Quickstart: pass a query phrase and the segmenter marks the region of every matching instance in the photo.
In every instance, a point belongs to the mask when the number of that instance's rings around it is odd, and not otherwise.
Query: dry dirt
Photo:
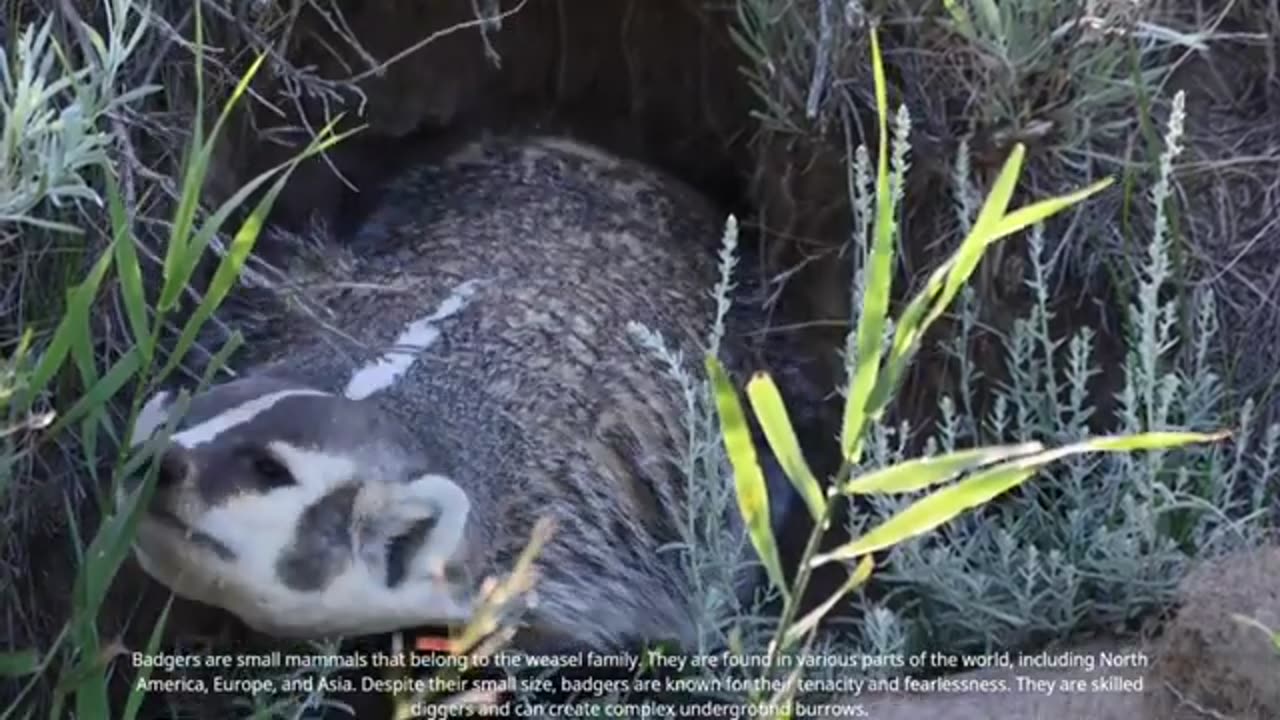
[[[1183,582],[1180,607],[1156,639],[1103,639],[1049,653],[1055,657],[1065,653],[1098,658],[1100,653],[1139,653],[1150,659],[1148,667],[1103,668],[1099,662],[1091,672],[1082,667],[1059,670],[990,669],[950,676],[950,680],[1005,680],[1009,693],[888,694],[844,700],[847,712],[842,717],[875,720],[989,720],[993,718],[1063,720],[1273,720],[1280,717],[1280,655],[1260,630],[1232,618],[1237,614],[1252,618],[1272,628],[1280,627],[1280,545],[1274,545],[1204,563]],[[1084,682],[1086,688],[1109,679],[1112,686],[1123,685],[1128,691],[1043,692],[1033,689],[1051,681],[1057,687]]]

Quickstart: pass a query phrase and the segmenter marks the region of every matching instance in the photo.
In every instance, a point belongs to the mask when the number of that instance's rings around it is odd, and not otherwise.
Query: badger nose
[[[173,444],[165,450],[159,460],[159,465],[156,483],[156,489],[161,491],[178,487],[186,478],[191,470],[191,465],[187,450],[180,445]]]
[[[153,468],[156,474],[155,488],[158,497],[178,488],[193,470],[193,464],[188,450],[175,444],[169,447],[161,454],[152,460],[157,465]],[[137,491],[153,467],[148,463],[135,472],[131,473],[121,481],[121,492],[120,499],[124,499],[124,493],[131,493]]]

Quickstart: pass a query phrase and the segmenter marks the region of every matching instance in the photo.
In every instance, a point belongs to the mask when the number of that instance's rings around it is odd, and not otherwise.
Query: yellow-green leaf
[[[937,456],[914,459],[864,474],[847,482],[841,489],[846,494],[866,494],[877,493],[896,494],[913,492],[946,482],[963,473],[996,462],[1041,451],[1044,446],[1035,442],[958,451]]]
[[[779,390],[770,376],[764,373],[757,373],[747,385],[747,395],[772,451],[789,480],[804,500],[815,522],[820,521],[826,511],[826,501],[819,482],[806,462]]]
[[[1179,431],[1156,431],[1124,436],[1110,436],[1094,438],[1079,444],[1087,449],[1097,451],[1118,451],[1122,452],[1171,448],[1183,445],[1218,441],[1230,437],[1231,433],[1228,429],[1209,433],[1202,433]]]
[[[1070,455],[1088,452],[1121,452],[1169,448],[1193,443],[1214,441],[1226,437],[1227,433],[1154,432],[1122,436],[1100,437],[1010,460],[979,472],[953,485],[936,491],[909,506],[876,527],[860,538],[830,552],[815,557],[810,564],[814,567],[834,561],[851,559],[887,548],[927,532],[945,523],[967,510],[982,504],[1019,485],[1049,463]]]
[[[733,470],[738,506],[747,528],[749,536],[772,582],[784,595],[788,594],[776,542],[770,523],[769,502],[763,473],[760,467],[745,415],[738,396],[720,362],[714,356],[707,356],[705,363],[711,382],[720,421],[722,439]]]
[[[1079,190],[1063,195],[1036,202],[1008,213],[996,223],[984,241],[988,244],[1049,218],[1067,208],[1083,201],[1114,184],[1114,178],[1107,177]]]
[[[845,598],[852,591],[865,583],[872,573],[874,566],[873,556],[869,554],[864,556],[855,569],[837,591],[820,605],[789,627],[784,635],[780,650],[785,650],[798,641],[807,633],[816,627],[835,605]]]
[[[968,235],[956,253],[956,262],[948,274],[939,305],[949,304],[949,299],[959,292],[977,266],[991,242],[991,231],[1004,217],[1017,185],[1026,150],[1024,144],[1018,142],[1012,150],[994,184]]]
[[[884,410],[909,362],[927,329],[948,305],[977,267],[987,248],[989,229],[995,226],[1004,215],[1016,186],[1025,151],[1025,145],[1016,144],[1006,161],[968,234],[947,261],[932,273],[926,286],[908,305],[895,329],[885,373],[871,393],[867,405],[867,413],[873,420]]]
[[[965,511],[982,504],[1019,485],[1035,473],[1035,468],[1009,467],[1002,465],[937,491],[905,508],[858,539],[826,554],[815,557],[812,562],[814,567],[831,561],[851,559],[890,547],[939,527]]]
[[[1000,239],[1042,220],[1086,199],[1110,185],[1112,180],[1104,179],[1078,191],[1035,203],[1006,214],[1006,209],[1016,185],[1025,149],[1019,145],[1014,148],[970,232],[950,258],[932,273],[926,285],[908,305],[897,326],[887,362],[867,405],[867,417],[873,421],[879,418],[889,402],[926,332],[950,305],[976,269],[989,246]]]
[[[889,158],[887,85],[876,28],[871,28],[870,38],[879,134],[876,191],[877,200],[873,242],[866,268],[865,285],[856,333],[857,363],[851,374],[843,415],[840,439],[842,453],[846,462],[857,463],[861,452],[861,442],[867,418],[868,402],[875,388],[883,349],[883,338],[891,293],[894,227],[893,197],[889,177]]]

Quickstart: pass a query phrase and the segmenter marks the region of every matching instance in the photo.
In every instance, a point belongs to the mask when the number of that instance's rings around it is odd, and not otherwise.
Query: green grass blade
[[[805,459],[779,390],[770,376],[764,373],[757,373],[748,384],[747,393],[752,409],[760,423],[770,447],[788,479],[804,500],[815,522],[820,520],[826,513],[826,501],[819,482]]]
[[[1124,452],[1165,449],[1192,444],[1220,441],[1231,436],[1231,432],[1223,430],[1211,433],[1203,433],[1179,431],[1155,431],[1123,436],[1107,436],[1095,438],[1070,445],[1073,453],[1088,451]]]
[[[997,462],[1042,451],[1044,447],[1039,443],[1032,443],[998,446],[959,451],[937,456],[913,459],[885,468],[867,473],[851,480],[842,487],[841,491],[847,494],[870,494],[874,493],[895,494],[914,492],[944,483],[966,472]]]
[[[153,352],[140,264],[134,243],[134,238],[114,174],[108,171],[105,174],[110,219],[113,231],[112,244],[115,256],[116,273],[121,285],[121,294],[127,317],[137,347],[141,353],[144,366],[150,366]]]
[[[1007,461],[977,473],[953,485],[936,491],[899,512],[858,539],[832,551],[815,557],[810,563],[814,567],[834,561],[851,559],[884,549],[933,530],[967,510],[985,503],[1021,484],[1045,466],[1066,456],[1088,452],[1124,452],[1170,448],[1193,443],[1214,441],[1226,437],[1225,433],[1154,432],[1127,436],[1095,438]]]
[[[0,653],[0,677],[13,678],[28,676],[38,671],[40,663],[38,653],[33,650],[24,650],[20,651],[4,652]]]
[[[861,452],[861,440],[866,422],[866,410],[876,384],[882,354],[884,330],[888,314],[892,277],[893,243],[894,232],[893,201],[889,179],[888,116],[886,79],[876,29],[872,28],[870,35],[879,134],[876,190],[877,198],[874,238],[866,270],[866,283],[856,334],[857,365],[852,375],[844,409],[840,438],[842,454],[847,462],[856,463]]]
[[[954,256],[937,269],[927,284],[908,305],[901,315],[887,362],[867,405],[867,415],[872,420],[878,420],[886,408],[897,388],[928,327],[926,320],[930,309],[942,291],[946,275],[954,265]]]
[[[121,720],[136,720],[147,694],[142,689],[145,682],[152,674],[153,666],[147,665],[138,669],[137,679],[132,684],[125,708],[121,716]],[[167,623],[173,600],[171,595],[154,626],[151,632],[146,646],[145,653],[148,657],[153,657],[158,653],[163,635],[163,630]]]
[[[199,199],[217,139],[226,120],[247,89],[249,84],[265,59],[265,55],[260,55],[244,74],[224,105],[221,113],[204,144],[193,154],[191,166],[184,168],[181,197],[176,214],[165,264],[165,282],[158,305],[160,312],[172,310],[190,275],[185,261],[191,257],[190,237],[199,203]]]
[[[1085,200],[1114,184],[1114,178],[1109,177],[1098,181],[1084,188],[1068,194],[1036,202],[1030,205],[1022,207],[1004,216],[991,230],[986,240],[988,244],[1047,219],[1068,208]]]
[[[77,235],[83,235],[84,231],[82,228],[65,223],[43,219],[22,215],[13,215],[5,214],[0,216],[0,223],[28,224],[49,231]]]
[[[107,667],[112,659],[111,653],[100,651],[97,635],[96,620],[111,583],[130,550],[142,509],[150,501],[159,463],[153,463],[143,482],[126,496],[123,508],[117,508],[106,517],[87,549],[73,588],[73,635],[82,659],[81,664],[60,682],[61,694],[74,690],[78,717],[107,717]],[[161,445],[154,441],[145,446],[153,458]],[[167,441],[172,427],[160,434]]]
[[[23,408],[29,407],[30,401],[45,389],[54,376],[60,371],[82,328],[88,326],[88,315],[92,300],[96,295],[112,263],[112,254],[104,252],[81,284],[68,292],[68,306],[47,349],[36,366],[25,388]]]
[[[76,665],[64,668],[54,689],[54,701],[58,714],[51,713],[51,717],[87,718],[94,720],[107,720],[109,716],[106,706],[106,696],[101,694],[105,688],[103,681],[111,658],[104,657],[96,645],[91,648],[84,647],[78,648],[82,654]],[[62,715],[59,709],[66,703],[67,696],[75,696],[75,712]],[[97,696],[90,696],[91,689]]]
[[[220,231],[227,220],[247,199],[263,185],[288,167],[287,163],[270,169],[247,182],[231,197],[222,204],[206,221],[188,244],[182,256],[176,260],[176,265],[173,275],[180,291],[189,284],[201,259],[215,235]]]
[[[107,514],[86,553],[86,559],[75,582],[73,599],[77,618],[96,618],[110,583],[129,552],[143,509],[149,504],[158,470],[158,463],[151,462],[141,483],[133,490],[124,495],[122,505],[115,507]],[[167,443],[176,421],[172,416],[167,426],[156,433],[140,450],[148,460],[154,460]]]
[[[234,330],[224,343],[223,347],[213,354],[202,376],[197,390],[202,391],[213,384],[214,376],[228,364],[230,358],[244,343],[243,336],[240,331]]]
[[[155,433],[140,446],[138,450],[128,455],[119,465],[116,470],[116,476],[121,478],[134,476],[137,472],[147,472],[153,458],[164,445],[163,434],[164,428],[158,428]],[[170,426],[175,427],[182,419],[188,411],[192,391],[184,389],[177,396],[169,407],[167,421]],[[196,388],[196,393],[206,388],[206,384]]]
[[[156,309],[159,314],[167,313],[176,301],[178,288],[170,290],[176,283],[174,276],[177,271],[179,259],[185,255],[198,204],[203,181],[203,173],[196,174],[200,155],[205,144],[204,136],[205,100],[203,76],[203,26],[201,9],[197,6],[194,10],[195,31],[194,56],[195,107],[191,141],[184,151],[181,169],[181,181],[179,199],[174,211],[174,217],[166,248],[162,275],[165,281]]]
[[[82,387],[91,387],[97,383],[98,379],[97,367],[94,355],[93,336],[89,319],[91,307],[81,306],[82,300],[77,299],[72,313],[76,320],[71,337],[70,356],[79,373]]]
[[[96,294],[77,291],[69,297],[67,314],[74,319],[70,352],[74,364],[79,374],[81,388],[96,388],[100,383],[90,318]],[[96,458],[99,423],[104,405],[87,406],[79,437],[86,468],[96,482]],[[50,434],[55,436],[60,434],[68,419],[64,416],[63,421],[54,426]],[[115,258],[109,251],[104,253],[104,257]]]
[[[342,119],[340,115],[319,131],[315,141],[296,156],[260,174],[241,187],[216,210],[206,221],[190,242],[184,255],[179,259],[175,277],[181,280],[182,286],[186,285],[194,273],[199,261],[214,237],[221,229],[231,214],[247,201],[249,197],[268,181],[275,177],[277,186],[267,190],[272,202],[266,204],[268,212],[276,197],[295,168],[303,161],[325,150],[361,129],[357,128],[338,135],[332,135],[332,127]],[[264,218],[246,220],[246,224],[257,222],[260,226]]]
[[[194,148],[188,148],[182,166],[181,184],[179,200],[174,212],[172,227],[167,240],[162,276],[165,280],[156,308],[162,315],[172,309],[180,289],[177,277],[180,258],[185,255],[198,204],[201,185],[196,175],[197,153]],[[197,115],[195,131],[198,135],[201,123]]]
[[[237,281],[244,266],[257,241],[271,208],[290,176],[287,168],[277,179],[275,184],[264,195],[233,237],[231,244],[216,270],[198,306],[192,314],[175,344],[171,358],[157,378],[162,381],[177,365],[194,344],[201,329],[221,304]]]
[[[720,423],[722,438],[733,469],[737,501],[751,540],[772,582],[785,596],[789,596],[776,543],[770,523],[769,500],[763,475],[740,400],[721,364],[714,356],[707,356],[705,363],[712,386]]]
[[[80,666],[80,671],[74,677],[71,686],[74,690],[76,701],[76,718],[91,718],[95,720],[110,720],[110,707],[107,683],[109,675],[108,670],[114,655],[99,650]]]
[[[986,251],[988,228],[995,226],[1004,215],[1015,189],[1026,147],[1018,143],[1007,159],[969,233],[949,259],[932,274],[926,288],[909,304],[896,329],[890,355],[890,364],[898,362],[907,355],[909,349],[917,345],[930,323],[928,319],[935,309],[949,305],[948,296],[954,296],[963,287]]]
[[[141,370],[142,366],[138,350],[135,348],[130,350],[117,361],[114,366],[51,427],[50,434],[56,435],[62,431],[66,425],[102,408]]]

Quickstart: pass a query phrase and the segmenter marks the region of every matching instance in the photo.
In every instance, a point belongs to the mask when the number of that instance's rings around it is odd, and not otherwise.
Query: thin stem
[[[794,622],[812,574],[811,560],[816,553],[832,519],[835,498],[839,493],[838,489],[848,481],[852,473],[853,463],[846,459],[827,490],[827,501],[822,514],[808,540],[799,564],[791,593],[784,602],[780,620],[773,639],[770,643],[766,668],[772,669],[782,645],[782,641],[789,626]],[[816,627],[810,631],[810,637],[816,631]]]

